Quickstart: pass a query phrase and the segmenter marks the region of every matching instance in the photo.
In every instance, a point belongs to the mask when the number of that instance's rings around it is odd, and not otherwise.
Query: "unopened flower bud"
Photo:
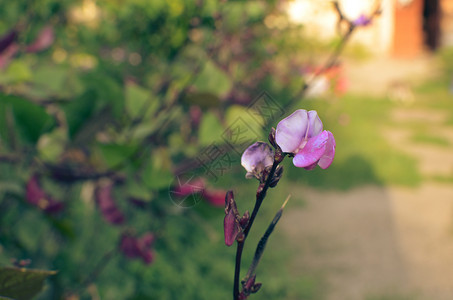
[[[233,191],[227,191],[225,198],[225,211],[224,226],[224,230],[225,244],[230,247],[238,237],[238,236],[242,231],[239,221],[240,217],[234,198]]]
[[[256,142],[245,150],[241,158],[241,165],[247,170],[246,178],[250,178],[255,177],[260,180],[261,174],[265,169],[267,167],[272,166],[274,159],[274,155],[273,150],[267,143],[261,142]]]

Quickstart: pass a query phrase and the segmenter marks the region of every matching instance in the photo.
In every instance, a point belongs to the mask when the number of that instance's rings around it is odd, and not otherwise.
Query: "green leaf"
[[[220,99],[219,97],[214,94],[205,92],[196,92],[192,93],[188,93],[183,99],[184,102],[190,105],[198,105],[202,108],[206,108],[217,107],[221,104]]]
[[[116,167],[121,163],[128,159],[135,153],[137,149],[137,145],[133,144],[99,144],[98,147],[104,159],[106,165],[110,168]]]
[[[168,153],[168,151],[164,148],[154,150],[151,158],[146,165],[143,173],[142,178],[145,184],[149,189],[153,190],[157,190],[165,188],[168,188],[173,181],[174,177],[171,171],[171,162]]]
[[[241,133],[241,140],[246,139],[252,141],[262,140],[266,138],[266,135],[263,134],[261,124],[265,123],[264,122],[264,118],[258,116],[254,116],[244,107],[236,105],[232,105],[227,111],[226,116],[226,125],[228,129],[235,128],[236,131]]]
[[[55,123],[52,117],[48,115],[44,109],[38,105],[19,97],[0,94],[0,134],[5,140],[8,138],[6,116],[8,111],[12,112],[16,127],[16,133],[20,135],[24,140],[32,143],[36,143],[42,133],[52,128]]]
[[[159,124],[158,120],[154,120],[151,124],[151,122],[142,122],[130,129],[130,137],[134,140],[141,140],[145,138],[150,135],[158,129],[159,125]]]
[[[170,110],[166,113],[165,111],[160,113],[155,117],[151,120],[144,121],[139,123],[135,126],[132,127],[124,132],[125,136],[123,138],[127,139],[130,138],[136,141],[141,141],[150,135],[163,130],[166,126],[174,120],[179,120],[182,116],[182,112],[181,107],[175,107]]]
[[[66,147],[68,141],[68,137],[67,130],[63,128],[55,128],[52,132],[45,134],[41,135],[38,141],[37,146],[38,151],[42,159],[46,161],[52,162],[56,162],[64,151]]]
[[[141,183],[134,180],[130,180],[128,183],[127,188],[128,195],[134,198],[141,199],[139,200],[146,201],[151,201],[152,197],[152,195],[145,185],[141,184]]]
[[[94,91],[99,102],[107,104],[110,109],[115,117],[119,119],[123,116],[124,112],[124,101],[123,84],[118,80],[112,79],[110,74],[106,74],[100,71],[92,73],[86,74],[83,77],[83,82],[87,89]]]
[[[82,95],[74,99],[69,103],[63,106],[68,124],[70,137],[74,137],[77,133],[90,118],[93,115],[95,108],[94,102],[95,103],[97,98],[95,91],[87,91]]]
[[[219,68],[211,61],[207,61],[203,69],[196,79],[194,83],[195,86],[199,92],[205,92],[210,93],[219,97],[224,96],[229,92],[232,86],[232,82],[225,72]]]
[[[19,83],[30,80],[32,77],[32,72],[29,67],[24,61],[20,60],[15,60],[11,62],[11,63],[8,67],[5,72],[0,74],[0,83],[5,84],[10,84]]]
[[[60,67],[56,66],[48,65],[44,65],[34,71],[33,82],[38,85],[47,89],[53,92],[59,92],[64,89],[66,89],[64,85],[68,75],[68,71]]]
[[[56,271],[39,270],[25,269],[19,268],[5,267],[0,269],[0,295],[6,297],[18,300],[24,300],[31,299],[37,295],[42,290],[45,279],[49,276],[56,274]]]
[[[265,12],[266,7],[265,4],[260,1],[249,1],[245,3],[245,9],[248,14],[248,17],[251,19],[260,20],[258,19],[262,18],[266,11]]]
[[[126,85],[125,96],[125,102],[126,110],[132,119],[143,117],[148,117],[154,114],[159,106],[159,101],[152,95],[151,91],[134,84],[130,83]]]
[[[204,113],[204,114],[200,124],[199,133],[199,140],[200,144],[204,146],[217,142],[222,141],[222,133],[225,131],[217,117],[213,114],[209,112]]]
[[[4,181],[0,182],[0,195],[7,192],[12,193],[19,195],[21,195],[23,192],[23,186],[18,183],[19,182],[11,181]]]

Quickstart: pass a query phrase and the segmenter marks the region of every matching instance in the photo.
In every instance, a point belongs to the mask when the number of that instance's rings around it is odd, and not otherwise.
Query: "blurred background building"
[[[355,33],[351,42],[362,44],[374,53],[390,55],[395,57],[408,58],[413,57],[428,51],[434,51],[440,47],[453,45],[453,0],[381,0],[382,14],[367,27]],[[305,24],[308,34],[324,39],[330,39],[336,35],[336,25],[338,17],[331,5],[331,1],[296,0],[288,5],[288,9],[291,19],[295,22]],[[339,0],[340,7],[348,19],[355,20],[362,14],[367,15],[371,14],[378,0]]]

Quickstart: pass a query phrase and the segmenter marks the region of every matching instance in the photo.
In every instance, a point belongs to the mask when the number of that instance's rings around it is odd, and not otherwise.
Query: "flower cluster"
[[[297,167],[301,167],[310,170],[314,169],[318,164],[322,169],[328,168],[334,159],[336,143],[332,133],[323,129],[323,125],[316,111],[308,111],[300,109],[278,123],[277,127],[274,134],[274,143],[283,154],[287,154],[294,157],[293,164]],[[256,142],[244,151],[240,162],[247,172],[246,177],[249,178],[256,177],[264,171],[267,167],[272,166],[274,159],[274,152],[268,144],[263,142]]]
[[[318,165],[324,170],[332,164],[335,154],[336,143],[332,133],[323,129],[323,125],[316,111],[310,111],[299,109],[279,122],[276,129],[272,128],[269,137],[270,145],[264,142],[256,142],[246,149],[241,158],[241,164],[247,171],[246,178],[255,178],[259,180],[259,185],[257,189],[255,207],[250,215],[247,210],[243,215],[239,214],[232,190],[227,192],[225,198],[225,210],[224,227],[225,245],[230,246],[237,242],[237,247],[235,271],[233,294],[235,300],[246,300],[250,294],[255,293],[260,289],[262,283],[255,283],[256,276],[255,271],[265,248],[268,239],[281,216],[289,197],[277,213],[263,236],[258,243],[252,263],[242,284],[242,288],[240,292],[240,273],[242,253],[247,236],[269,188],[276,187],[283,173],[283,168],[280,164],[286,156],[293,157],[294,166],[312,170]]]
[[[172,188],[171,193],[175,196],[180,198],[184,198],[193,195],[193,196],[198,195],[209,203],[214,206],[224,206],[224,196],[227,191],[220,189],[214,189],[210,188],[206,185],[206,181],[201,177],[199,177],[184,183],[180,183]]]
[[[278,123],[277,128],[272,130],[269,136],[269,140],[275,151],[269,144],[262,142],[257,142],[248,147],[244,152],[241,158],[241,164],[247,171],[246,178],[257,178],[261,183],[259,189],[263,189],[266,180],[269,187],[275,187],[282,175],[283,169],[279,164],[285,155],[292,156],[294,166],[312,170],[318,165],[323,169],[327,168],[332,164],[335,154],[336,143],[332,133],[323,129],[323,124],[315,110],[310,111],[299,109]],[[224,227],[225,241],[226,245],[231,246],[234,242],[242,237],[242,233],[247,224],[249,217],[247,211],[242,217],[238,212],[232,191],[230,191],[226,194],[225,203],[225,212]],[[181,186],[178,192],[182,194],[195,193],[203,193],[205,187],[202,179],[194,182],[189,186]],[[269,173],[275,163],[275,168],[272,174]],[[268,181],[269,175],[273,177]]]

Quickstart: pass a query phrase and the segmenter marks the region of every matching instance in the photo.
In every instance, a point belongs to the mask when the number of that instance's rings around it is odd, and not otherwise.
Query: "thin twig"
[[[262,189],[257,191],[255,205],[248,223],[246,227],[243,232],[244,234],[244,238],[241,242],[237,241],[237,247],[235,268],[233,294],[234,300],[237,300],[239,296],[240,271],[242,254],[246,239],[255,219],[257,214],[264,199],[273,177],[276,169],[280,162],[275,160],[270,171],[267,179],[264,185],[260,184],[259,188],[262,187]]]

